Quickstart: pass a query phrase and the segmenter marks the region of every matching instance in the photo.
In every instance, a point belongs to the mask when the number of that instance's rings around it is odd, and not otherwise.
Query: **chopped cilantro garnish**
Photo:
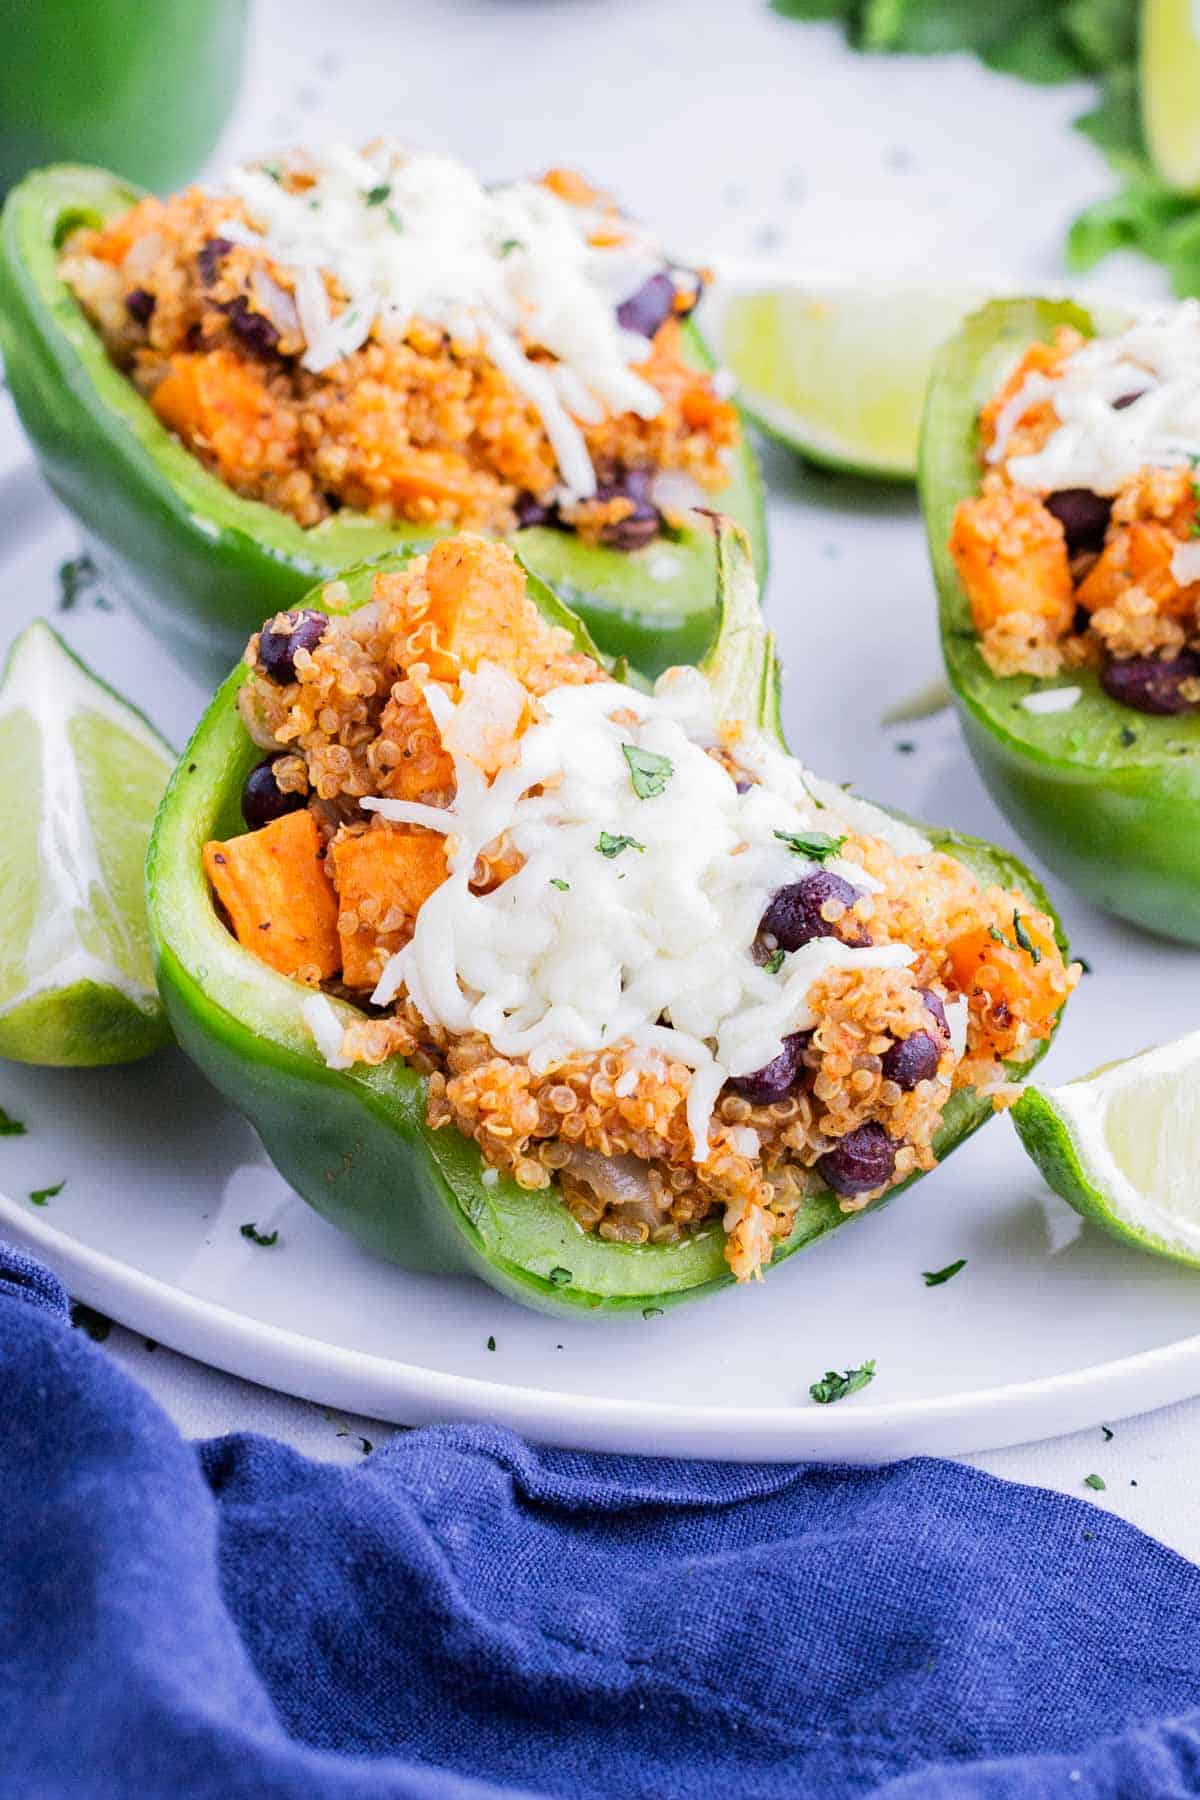
[[[390,184],[384,183],[372,187],[366,194],[366,204],[371,207],[382,205],[389,199],[392,190]]]
[[[272,1247],[277,1243],[279,1235],[278,1230],[267,1233],[260,1233],[255,1222],[247,1222],[240,1225],[240,1234],[244,1239],[262,1247]]]
[[[74,1328],[83,1330],[92,1341],[102,1344],[111,1333],[112,1321],[107,1316],[79,1301],[73,1301],[70,1308],[70,1320]]]
[[[496,1340],[493,1334],[488,1336],[486,1348],[490,1352],[495,1352],[496,1348]]]
[[[1112,1429],[1102,1423],[1101,1428],[1106,1442],[1112,1440],[1114,1436]]]
[[[629,848],[643,853],[646,847],[631,837],[624,835],[614,835],[602,830],[595,849],[608,859],[613,859]]]
[[[499,247],[499,254],[505,258],[517,251],[525,248],[524,242],[515,236],[503,240]]]
[[[933,1271],[923,1271],[923,1279],[926,1287],[933,1287],[944,1284],[960,1272],[966,1265],[967,1259],[961,1258],[939,1270]]]
[[[767,973],[772,974],[778,973],[783,964],[785,953],[782,948],[777,948],[763,965]]]
[[[37,1206],[45,1206],[49,1200],[61,1193],[66,1184],[64,1180],[47,1187],[31,1191],[28,1196],[31,1203]]]
[[[550,885],[561,891],[569,891],[570,884],[564,879],[555,877],[550,879]]]
[[[1013,918],[1013,926],[1016,942],[1020,949],[1029,955],[1035,965],[1039,964],[1042,958],[1042,953],[1030,937],[1019,912],[1014,909]]]
[[[14,1119],[0,1106],[0,1136],[26,1135],[27,1129],[24,1123]]]
[[[266,161],[260,164],[261,171],[276,183],[282,183],[283,173],[282,165],[277,162]]]
[[[835,837],[823,832],[791,833],[776,830],[773,835],[794,853],[813,860],[822,861],[838,853],[846,840],[844,835]]]
[[[573,1278],[572,1271],[561,1266],[556,1266],[550,1270],[548,1277],[550,1283],[556,1287],[562,1287],[570,1284]]]
[[[674,771],[673,763],[667,756],[629,744],[622,744],[622,750],[630,770],[633,788],[639,799],[648,799],[661,795]]]
[[[812,1398],[817,1404],[829,1404],[842,1399],[866,1387],[874,1378],[876,1367],[874,1359],[868,1359],[858,1368],[848,1370],[841,1374],[834,1371],[827,1371],[822,1379],[811,1384],[809,1391]]]
[[[1009,941],[999,929],[994,925],[988,925],[988,933],[991,939],[1006,948],[1013,948]]]
[[[1107,1484],[1103,1477],[1095,1473],[1089,1473],[1084,1479],[1083,1485],[1095,1491],[1104,1491]]]
[[[1120,736],[1120,742],[1125,747],[1131,747],[1137,740],[1137,732],[1132,728],[1127,725],[1121,727]]]

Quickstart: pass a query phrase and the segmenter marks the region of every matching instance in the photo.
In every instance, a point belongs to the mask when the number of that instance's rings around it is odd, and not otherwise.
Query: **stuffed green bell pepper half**
[[[927,393],[919,479],[937,588],[945,659],[971,752],[996,801],[1046,864],[1093,902],[1160,934],[1200,943],[1200,303],[1194,301],[1139,316],[1091,313],[1069,302],[1017,299],[992,302],[968,320],[939,354]]]
[[[1037,884],[1004,852],[892,816],[801,769],[779,737],[777,674],[744,534],[726,521],[717,530],[721,631],[704,667],[671,669],[650,689],[607,667],[576,622],[503,544],[467,535],[350,575],[265,623],[197,729],[162,805],[149,860],[150,911],[162,994],[179,1039],[219,1089],[252,1120],[279,1170],[318,1211],[374,1251],[414,1269],[472,1272],[523,1302],[560,1312],[658,1307],[756,1276],[916,1178],[1020,1090],[1014,1083],[1041,1055],[1077,977]]]
[[[161,202],[96,169],[65,166],[35,172],[9,196],[0,233],[0,336],[10,388],[52,486],[84,525],[115,584],[187,660],[227,667],[265,611],[295,604],[314,583],[352,565],[462,527],[502,537],[587,621],[599,644],[651,673],[702,654],[715,630],[713,544],[691,509],[714,503],[746,524],[762,571],[766,546],[757,470],[734,407],[689,318],[704,276],[671,263],[654,239],[569,171],[486,190],[464,164],[380,142],[361,155],[344,146],[233,170],[220,190],[192,188]]]

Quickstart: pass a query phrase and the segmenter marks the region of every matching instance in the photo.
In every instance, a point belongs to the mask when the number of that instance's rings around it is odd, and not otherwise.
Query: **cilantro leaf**
[[[366,194],[366,204],[371,208],[385,203],[391,195],[391,184],[384,183],[372,187]]]
[[[556,1287],[562,1287],[570,1284],[573,1279],[572,1271],[562,1266],[555,1266],[549,1271],[548,1280]]]
[[[550,885],[560,891],[569,891],[570,885],[567,881],[561,878],[553,877],[550,880]]]
[[[793,853],[813,860],[822,861],[839,853],[846,840],[844,835],[835,837],[823,832],[791,833],[776,830],[773,835],[787,846]]]
[[[859,1367],[839,1374],[835,1371],[827,1371],[822,1379],[811,1384],[809,1391],[812,1398],[817,1404],[829,1404],[842,1399],[866,1387],[874,1378],[876,1367],[874,1359],[868,1359]]]
[[[1018,910],[1013,911],[1013,925],[1014,935],[1018,947],[1030,956],[1035,966],[1039,964],[1042,959],[1042,953],[1039,947],[1031,939]]]
[[[967,1259],[961,1258],[937,1271],[922,1271],[925,1287],[933,1287],[944,1284],[960,1272],[966,1265]]]
[[[28,1132],[24,1123],[14,1119],[0,1106],[0,1136],[11,1136],[24,1135]]]
[[[667,756],[629,744],[622,744],[621,748],[630,770],[632,784],[637,797],[644,800],[661,795],[674,772],[673,763]]]
[[[1095,1491],[1105,1491],[1107,1485],[1105,1479],[1097,1473],[1089,1473],[1084,1479],[1083,1485]]]
[[[629,848],[644,853],[645,846],[629,836],[612,834],[602,830],[595,849],[608,859],[613,859]]]
[[[777,948],[763,965],[766,972],[770,974],[778,973],[784,963],[785,953],[782,948]]]
[[[28,1196],[30,1203],[40,1207],[45,1206],[49,1200],[61,1193],[66,1184],[64,1179],[53,1185],[30,1192]]]
[[[496,1348],[496,1340],[493,1334],[488,1336],[486,1347],[489,1352],[495,1352]]]
[[[278,1241],[279,1236],[278,1229],[268,1233],[260,1233],[255,1222],[247,1222],[240,1225],[240,1235],[245,1239],[261,1247],[273,1247]]]
[[[501,257],[506,258],[517,251],[524,250],[526,246],[523,241],[515,237],[510,237],[503,240],[499,247],[499,253]]]

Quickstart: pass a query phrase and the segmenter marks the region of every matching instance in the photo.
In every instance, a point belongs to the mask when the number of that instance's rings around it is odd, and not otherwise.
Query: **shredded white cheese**
[[[306,343],[303,366],[320,372],[359,347],[373,330],[383,339],[400,339],[417,318],[468,342],[483,342],[490,357],[534,407],[553,446],[562,479],[562,498],[593,495],[597,484],[580,426],[627,411],[649,420],[662,409],[661,395],[632,367],[647,356],[647,339],[620,327],[615,309],[665,265],[662,250],[650,236],[623,222],[621,242],[591,244],[588,236],[609,216],[568,203],[539,183],[524,181],[488,189],[466,165],[448,156],[408,152],[386,140],[361,154],[338,143],[309,159],[313,185],[293,193],[260,167],[237,168],[227,185],[244,203],[251,228],[231,223],[226,235],[257,249],[294,277],[296,306]],[[344,309],[332,311],[323,275],[334,277],[348,298]],[[556,363],[533,359],[535,350],[550,352]]]
[[[1111,497],[1143,466],[1180,467],[1200,459],[1200,300],[1190,299],[1170,308],[1152,311],[1121,332],[1092,339],[1068,358],[1056,376],[1032,372],[1001,412],[987,461],[1005,464],[1013,481],[1039,494],[1077,487]],[[1032,406],[1051,398],[1060,423],[1037,454],[1008,456],[1009,440]]]
[[[1081,697],[1082,689],[1078,686],[1061,686],[1056,688],[1033,691],[1023,697],[1020,702],[1021,707],[1034,715],[1049,715],[1064,712],[1074,707]]]
[[[712,1109],[727,1078],[760,1069],[781,1052],[783,1038],[816,1023],[807,996],[814,978],[832,965],[907,967],[914,953],[903,943],[856,949],[824,936],[787,955],[775,973],[756,962],[750,950],[770,897],[820,865],[782,842],[776,832],[840,834],[849,827],[902,838],[908,848],[928,848],[921,835],[831,788],[819,805],[800,766],[760,735],[747,730],[733,748],[740,766],[762,778],[743,792],[706,750],[718,737],[711,690],[697,670],[671,670],[650,697],[613,682],[556,688],[540,702],[545,716],[517,740],[517,760],[488,780],[491,722],[509,707],[508,677],[485,665],[463,679],[460,703],[433,682],[424,691],[455,768],[457,798],[451,810],[379,797],[362,803],[386,818],[439,830],[446,836],[449,877],[420,908],[412,941],[390,960],[372,999],[388,1005],[403,985],[423,1019],[454,1034],[482,1031],[501,1055],[525,1059],[537,1073],[573,1053],[632,1043],[636,1055],[683,1063],[693,1073],[687,1113],[697,1162],[707,1159]],[[485,896],[470,891],[477,854],[503,833],[524,860],[519,871]],[[660,793],[638,797],[626,749],[668,760]],[[834,856],[823,863],[864,892],[877,885],[856,864]]]

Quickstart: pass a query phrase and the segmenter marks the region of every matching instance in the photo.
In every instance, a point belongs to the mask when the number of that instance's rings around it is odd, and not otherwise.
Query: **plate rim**
[[[1044,1439],[1145,1411],[1146,1377],[1154,1380],[1155,1408],[1200,1394],[1200,1334],[1075,1370],[961,1393],[834,1410],[804,1405],[747,1408],[736,1416],[729,1407],[575,1394],[453,1373],[308,1336],[200,1295],[87,1244],[47,1220],[32,1218],[19,1202],[0,1192],[0,1221],[21,1246],[49,1260],[78,1297],[130,1329],[228,1374],[304,1399],[403,1426],[483,1420],[565,1448],[742,1461],[844,1463],[885,1462],[917,1454],[959,1455]]]

